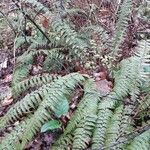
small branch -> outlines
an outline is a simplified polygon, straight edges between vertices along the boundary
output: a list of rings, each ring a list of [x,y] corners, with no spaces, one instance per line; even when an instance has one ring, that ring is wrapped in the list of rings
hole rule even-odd
[[[23,11],[15,0],[11,0],[15,3],[16,6],[28,20],[40,31],[47,40],[49,44],[51,42],[49,38],[48,37],[44,32],[39,26],[40,25],[37,25],[35,21],[27,14]],[[18,0],[18,2],[19,2],[19,1]]]

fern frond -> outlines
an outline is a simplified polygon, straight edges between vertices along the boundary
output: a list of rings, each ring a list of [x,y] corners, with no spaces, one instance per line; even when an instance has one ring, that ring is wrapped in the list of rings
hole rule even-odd
[[[32,40],[32,38],[30,37],[26,37],[26,38],[22,36],[20,36],[16,38],[15,47],[16,49],[20,47],[20,45],[21,47],[23,43],[24,44],[26,42],[30,43]]]
[[[59,97],[59,93],[65,93],[67,94],[72,88],[72,91],[75,85],[84,81],[84,77],[81,75],[77,73],[72,73],[57,80],[57,79],[53,81],[54,82],[42,86],[42,87],[35,91],[25,96],[21,101],[17,102],[14,106],[10,108],[6,114],[1,120],[0,122],[1,122],[0,126],[2,127],[11,122],[13,123],[14,122],[25,114],[30,114],[31,112],[30,110],[32,109],[33,110],[37,109],[39,105],[43,105],[46,107],[47,107],[52,103],[47,102],[47,101],[46,97],[49,96],[53,100],[56,96],[56,100],[58,95]],[[41,102],[44,100],[44,101],[42,104]]]
[[[52,150],[66,150],[68,148],[72,147],[73,140],[73,136],[71,133],[64,136],[62,136],[57,140],[59,141],[56,141],[52,147]]]
[[[141,41],[140,41],[136,52],[135,53],[135,57],[136,57],[140,60],[140,64],[139,64],[140,66],[141,78],[144,80],[145,77],[146,81],[149,79],[150,75],[150,70],[149,72],[150,68],[150,40],[143,40]]]
[[[49,106],[45,107],[41,104],[34,114],[33,115],[28,121],[29,122],[26,122],[27,125],[25,126],[24,131],[21,137],[20,138],[21,142],[22,140],[21,144],[22,150],[26,144],[36,135],[36,133],[40,131],[40,129],[45,122],[51,119],[51,115],[50,111],[51,111],[49,107],[51,107],[50,105],[54,105],[53,104],[49,104]],[[57,98],[60,96],[55,97]],[[59,100],[61,100],[60,98]],[[47,102],[46,103],[47,105]]]
[[[38,12],[42,11],[40,10],[44,11],[47,16],[50,16],[51,14],[50,10],[41,3],[36,0],[21,0],[22,2],[32,4],[30,5],[34,6],[34,9]]]
[[[116,56],[119,50],[119,47],[121,43],[124,39],[125,32],[128,25],[128,15],[130,14],[132,6],[132,0],[124,0],[120,7],[120,9],[118,13],[118,19],[116,25],[116,27],[114,35],[112,42],[112,52],[113,56]]]
[[[80,55],[84,53],[83,52],[84,49],[89,47],[89,45],[88,41],[83,40],[79,37],[78,36],[77,32],[75,30],[71,29],[71,28],[67,23],[60,21],[56,20],[58,21],[53,21],[52,24],[53,31],[54,31],[59,34],[60,34],[61,38],[62,39],[63,39],[66,44],[70,47],[71,47],[72,50],[69,52],[72,54],[76,54],[76,55],[81,57],[83,55]]]
[[[133,130],[133,126],[132,128],[133,121],[131,117],[131,113],[132,115],[134,108],[135,110],[135,106],[134,106],[130,104],[126,105],[125,105],[123,110],[121,118],[120,127],[117,134],[118,134],[117,137],[116,141],[114,142],[118,143],[116,142],[121,143],[113,147],[114,150],[118,149],[118,150],[123,148],[124,146],[124,141],[128,140],[126,139],[128,138],[124,136],[132,132]],[[128,99],[125,100],[128,101]]]
[[[23,121],[19,123],[20,124],[16,126],[11,132],[11,133],[6,134],[4,140],[3,138],[0,144],[0,148],[1,150],[4,149],[12,150],[16,150],[16,145],[14,143],[18,144],[18,142],[23,133],[24,128],[26,125],[26,121]]]
[[[53,76],[49,74],[45,74],[43,75],[36,75],[26,79],[22,81],[17,84],[14,84],[16,85],[12,87],[12,93],[15,98],[21,94],[23,92],[29,89],[30,88],[42,86],[44,84],[46,84],[52,81],[56,78],[58,77],[54,76]]]
[[[49,70],[53,69],[53,65],[51,64],[56,64],[59,66],[61,66],[62,62],[66,60],[68,61],[69,59],[65,54],[64,56],[63,51],[64,49],[62,48],[52,48],[54,49],[46,50],[29,50],[27,51],[22,55],[17,58],[17,64],[20,64],[18,65],[17,65],[14,71],[13,76],[12,86],[17,86],[15,85],[27,78],[29,74],[30,64],[34,63],[33,62],[34,55],[35,56],[36,56],[40,54],[43,54],[47,56],[47,57],[44,63],[43,64],[44,69],[48,69],[46,68],[49,67]]]
[[[90,143],[93,130],[94,129],[97,117],[96,115],[90,114],[88,115],[86,115],[80,122],[77,126],[77,127],[74,132],[73,144],[71,145],[73,145],[73,149],[85,149],[87,148],[89,143]]]
[[[90,80],[86,82],[84,88],[84,95],[80,102],[78,106],[78,108],[72,117],[72,119],[69,123],[66,129],[65,130],[64,134],[70,133],[71,131],[75,129],[75,128],[82,119],[87,113],[87,112],[91,110],[92,110],[94,113],[97,106],[98,101],[100,101],[99,95],[96,91],[95,84],[92,80]],[[89,109],[90,107],[90,110]]]
[[[70,74],[69,76],[65,76],[63,80],[62,81],[62,85],[59,79],[54,83],[58,85],[60,86],[61,84],[62,86],[61,88],[56,90],[57,86],[56,87],[52,86],[51,90],[49,89],[48,93],[44,100],[40,105],[38,109],[36,111],[33,116],[30,120],[28,125],[26,129],[26,131],[22,137],[23,142],[22,143],[23,148],[25,144],[30,140],[31,140],[34,135],[38,129],[42,126],[45,121],[46,120],[50,118],[50,111],[53,111],[54,113],[58,111],[57,104],[64,100],[63,99],[64,95],[68,95],[72,94],[70,92],[74,89],[76,84],[79,83],[84,80],[84,78],[78,74],[74,75],[72,73],[72,77]],[[69,77],[70,75],[70,79],[69,84],[68,82]],[[67,81],[68,84],[66,84],[66,81]],[[67,80],[65,80],[66,78]],[[58,84],[57,83],[58,80]]]
[[[121,120],[123,112],[124,108],[123,110],[123,105],[121,105],[115,109],[115,112],[114,112],[112,117],[109,123],[106,135],[105,142],[105,147],[108,147],[109,150],[109,146],[114,143],[115,143],[118,137],[118,133],[120,128]]]
[[[140,111],[142,111],[148,109],[150,106],[150,95],[149,94],[145,96],[144,100],[140,101],[140,103],[138,109]]]
[[[106,132],[108,125],[109,122],[111,117],[112,117],[112,107],[108,107],[110,106],[109,102],[111,101],[103,100],[105,101],[102,101],[99,105],[98,111],[96,124],[95,129],[92,140],[92,149],[98,149],[103,147],[104,145],[105,140]],[[106,105],[109,104],[108,106]],[[112,106],[114,107],[113,104]]]
[[[54,145],[54,147],[58,145],[62,145],[69,146],[67,145],[71,143],[68,141],[72,141],[73,143],[73,148],[86,148],[89,143],[90,139],[90,135],[92,135],[92,131],[94,128],[94,127],[96,116],[98,102],[100,101],[99,95],[96,91],[95,84],[92,80],[87,80],[84,87],[84,95],[78,106],[77,110],[76,111],[69,122],[69,123],[66,128],[63,135],[58,139]],[[65,141],[65,140],[69,135],[69,137],[71,136],[72,138]],[[84,133],[79,132],[82,130]]]
[[[13,75],[12,86],[20,82],[27,77],[28,77],[29,73],[30,66],[28,65],[22,64],[18,64],[20,65],[17,65],[13,73]]]
[[[146,131],[140,135],[134,138],[133,142],[132,140],[130,144],[127,144],[130,146],[128,146],[124,149],[131,150],[149,150],[150,146],[150,130],[148,130]]]

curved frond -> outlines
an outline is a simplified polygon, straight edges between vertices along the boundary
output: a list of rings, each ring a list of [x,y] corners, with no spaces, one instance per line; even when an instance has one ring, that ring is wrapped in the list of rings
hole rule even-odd
[[[131,150],[149,150],[150,146],[150,130],[148,130],[146,131],[137,137],[134,138],[132,142],[131,140],[131,143],[128,145],[130,146],[128,146],[124,149]]]
[[[49,83],[52,81],[56,78],[58,77],[53,75],[47,74],[43,74],[45,75],[36,75],[26,79],[22,81],[17,84],[16,84],[12,87],[12,91],[13,95],[15,98],[21,94],[23,92],[29,89],[30,88],[43,86],[41,85]]]
[[[17,102],[14,106],[10,108],[6,114],[1,120],[0,122],[1,122],[0,126],[2,127],[11,122],[15,122],[17,119],[21,117],[25,114],[30,114],[31,112],[31,110],[36,110],[39,105],[43,105],[43,103],[45,107],[49,107],[45,105],[50,104],[52,104],[45,101],[47,100],[46,97],[48,96],[52,97],[52,99],[56,97],[56,100],[58,95],[59,97],[59,92],[62,93],[67,94],[70,90],[74,88],[76,84],[81,83],[83,80],[84,82],[84,77],[81,75],[77,73],[73,73],[55,80],[51,83],[44,85],[40,88],[37,90],[31,93],[26,95],[22,100]],[[41,102],[44,100],[44,102],[42,103]],[[57,93],[54,93],[55,92]]]
[[[91,80],[87,80],[85,84],[84,92],[85,90],[85,92],[83,97],[79,104],[77,109],[73,115],[63,134],[54,145],[54,147],[58,145],[61,145],[69,146],[70,142],[67,141],[72,141],[73,147],[73,149],[82,149],[86,148],[90,141],[90,137],[94,128],[96,119],[97,107],[98,103],[100,100],[98,93],[96,93],[95,83]],[[69,137],[71,136],[72,138],[65,141],[65,140],[69,135]],[[84,132],[81,132],[82,131]]]

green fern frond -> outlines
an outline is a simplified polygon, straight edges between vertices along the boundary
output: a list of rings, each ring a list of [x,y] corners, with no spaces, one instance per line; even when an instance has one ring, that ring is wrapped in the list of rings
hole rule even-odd
[[[73,130],[75,129],[75,128],[78,124],[82,118],[84,118],[87,113],[87,112],[91,110],[94,112],[97,107],[98,100],[99,102],[100,100],[99,95],[96,91],[95,84],[92,80],[90,80],[86,82],[84,88],[84,95],[80,102],[78,106],[78,108],[72,117],[72,120],[71,120],[66,128],[64,133],[65,135],[69,133]],[[89,109],[90,107],[90,110]]]
[[[118,132],[117,138],[115,142],[118,143],[120,143],[113,147],[114,150],[118,149],[122,149],[124,146],[124,141],[126,141],[128,137],[124,136],[132,132],[133,130],[133,126],[132,128],[133,121],[131,115],[132,114],[134,109],[135,109],[135,106],[134,106],[130,104],[127,105],[125,105],[122,113],[120,125]],[[129,99],[126,99],[126,101],[129,101]]]
[[[97,107],[99,100],[98,94],[97,96],[95,92],[95,87],[93,85],[92,81],[88,81],[85,86],[85,96],[82,98],[89,99],[92,101],[89,103],[87,103],[87,112],[82,111],[83,114],[82,115],[84,115],[83,118],[82,117],[79,123],[78,123],[74,132],[73,144],[73,149],[86,149],[89,144],[90,143],[92,134],[95,127],[95,125],[97,117]],[[79,108],[81,106],[80,104]],[[79,110],[80,109],[76,110],[79,111]],[[81,115],[81,113],[79,114]],[[89,90],[91,91],[88,91]],[[89,92],[91,93],[88,93]]]
[[[93,36],[93,32],[94,33],[100,36],[101,41],[105,43],[105,44],[109,44],[107,43],[109,39],[108,33],[104,30],[105,29],[101,26],[97,25],[92,25],[88,26],[84,28],[79,32],[83,33],[82,32],[85,34],[90,34],[88,36],[89,38],[92,34]]]
[[[145,96],[144,100],[140,101],[140,103],[138,109],[140,111],[146,110],[146,109],[150,108],[150,95],[149,94]]]
[[[94,149],[101,148],[103,147],[105,143],[105,139],[107,135],[107,131],[108,125],[110,121],[113,114],[112,110],[113,110],[116,104],[121,102],[123,99],[134,91],[134,93],[138,92],[133,90],[138,89],[138,87],[140,87],[141,80],[140,72],[140,68],[139,64],[141,61],[140,59],[136,57],[133,57],[122,61],[120,70],[118,71],[116,77],[115,75],[115,80],[114,87],[112,91],[102,103],[100,103],[98,116],[97,123],[93,138],[93,143],[92,148]],[[126,122],[121,123],[123,126],[128,123],[128,125],[130,121],[128,119],[128,121],[124,118],[129,118],[129,117],[125,115],[123,120]],[[131,110],[130,112],[131,114],[133,109],[131,105],[131,109],[129,108],[127,108],[127,113],[130,109]],[[125,131],[126,129],[125,127],[121,127],[121,130]],[[134,69],[133,67],[134,65]]]
[[[43,62],[43,68],[46,69],[47,69],[48,66],[50,71],[51,70],[53,69],[53,65],[51,64],[54,64],[61,67],[62,62],[66,60],[69,61],[69,57],[63,54],[64,49],[62,48],[52,48],[54,49],[46,50],[29,50],[27,51],[22,55],[17,58],[17,65],[14,71],[13,76],[12,86],[17,86],[15,85],[27,78],[29,74],[30,66],[33,62],[33,60],[34,56],[38,56],[39,54],[43,54],[47,56],[45,62]]]
[[[123,110],[123,105],[121,105],[115,109],[115,112],[114,112],[112,117],[109,123],[106,135],[105,142],[105,148],[106,146],[109,150],[110,145],[116,142],[116,141],[118,137],[118,132],[120,128],[121,120],[124,109]]]
[[[140,88],[141,92],[144,93],[148,94],[149,93],[150,85],[150,79],[148,79],[143,82],[141,87]]]
[[[29,89],[30,88],[42,86],[44,84],[50,83],[52,81],[56,78],[58,77],[49,74],[45,74],[43,75],[36,75],[26,79],[22,81],[17,84],[14,84],[16,85],[12,87],[12,93],[15,98],[21,94],[23,92]]]
[[[112,116],[112,112],[111,108],[108,108],[110,107],[106,105],[110,103],[106,100],[104,101],[102,101],[99,105],[98,111],[99,109],[97,116],[98,116],[97,119],[95,129],[92,140],[92,149],[98,149],[103,147],[104,145],[106,133],[107,129],[110,119]],[[103,107],[104,105],[104,109]]]
[[[127,144],[130,146],[128,146],[124,149],[131,150],[149,150],[150,146],[150,130],[148,130],[146,131],[140,135],[134,138],[133,141],[132,140],[130,144]]]
[[[20,124],[16,126],[11,132],[11,135],[10,133],[6,134],[4,140],[3,138],[0,144],[0,149],[2,150],[3,149],[12,150],[16,150],[16,145],[14,143],[18,144],[18,142],[23,133],[24,128],[26,125],[26,121],[23,121],[19,123]]]
[[[18,64],[20,65],[17,65],[13,73],[13,75],[12,86],[16,84],[17,84],[23,80],[28,77],[29,73],[30,66],[28,65],[22,64]]]
[[[71,49],[70,53],[75,54],[78,56],[78,53],[80,57],[82,56],[81,53],[83,54],[83,51],[84,49],[89,47],[89,45],[88,41],[83,40],[79,37],[78,36],[77,32],[75,30],[71,29],[71,28],[67,23],[63,22],[56,20],[58,21],[53,21],[52,24],[53,31],[54,31],[59,34],[60,34],[61,38],[62,39],[63,39],[66,44],[70,47],[71,47],[72,51]]]
[[[77,110],[76,111],[69,122],[65,130],[63,135],[58,139],[54,145],[54,147],[58,145],[65,145],[65,147],[68,146],[73,144],[73,148],[81,149],[82,148],[86,148],[90,141],[90,135],[92,135],[92,131],[94,128],[96,116],[98,102],[100,101],[99,95],[96,91],[95,83],[91,80],[87,80],[84,87],[84,95],[78,106]],[[82,130],[84,133],[79,132]],[[72,144],[70,142],[70,141],[74,142]],[[68,139],[67,137],[69,136],[70,138]],[[65,139],[67,138],[68,140]]]
[[[113,56],[116,56],[117,52],[118,54],[119,48],[119,47],[121,43],[124,39],[126,29],[128,25],[128,15],[130,14],[132,6],[132,0],[124,0],[120,7],[120,9],[118,13],[118,19],[116,25],[116,27],[114,35],[112,42],[112,52]]]
[[[27,37],[19,36],[18,38],[17,36],[15,43],[15,47],[16,49],[23,45],[25,42],[29,43],[33,40],[32,39],[31,37]]]
[[[139,64],[141,69],[141,76],[144,81],[144,78],[146,78],[146,82],[149,78],[150,76],[150,40],[143,40],[141,42],[140,40],[136,53],[135,52],[135,57],[137,57],[140,61],[141,63]]]
[[[31,114],[31,109],[33,110],[37,109],[39,105],[43,105],[46,107],[47,107],[52,103],[47,102],[47,101],[46,97],[49,96],[53,100],[56,96],[56,100],[58,95],[59,97],[59,93],[65,93],[67,94],[70,90],[74,88],[76,84],[80,83],[85,80],[83,76],[77,73],[72,73],[57,80],[57,79],[52,82],[42,86],[42,87],[37,90],[32,92],[32,93],[26,95],[22,100],[18,102],[13,106],[9,109],[5,116],[2,118],[0,122],[1,122],[0,126],[2,127],[11,122],[13,123],[14,122],[25,114]],[[44,100],[44,101],[42,104],[41,102]],[[53,109],[55,109],[54,107]]]
[[[71,133],[64,136],[62,136],[57,140],[59,141],[56,141],[52,147],[52,150],[66,150],[67,148],[71,148],[72,146],[73,140],[73,136]]]
[[[49,106],[45,107],[41,105],[43,104],[41,102],[41,104],[34,114],[32,116],[28,121],[26,126],[24,129],[24,131],[21,137],[20,138],[21,142],[22,140],[21,145],[22,149],[21,147],[22,150],[26,144],[36,135],[36,133],[40,131],[40,129],[45,122],[51,119],[51,115],[50,111],[51,111],[49,107],[51,107],[50,105],[54,105],[53,104],[49,104]],[[58,100],[62,100],[58,97],[60,96],[55,97],[60,99]]]
[[[74,132],[73,144],[71,145],[73,145],[73,149],[86,149],[88,146],[91,140],[92,133],[94,129],[97,117],[96,115],[90,114],[88,115],[86,115],[80,122],[77,126],[77,127]]]

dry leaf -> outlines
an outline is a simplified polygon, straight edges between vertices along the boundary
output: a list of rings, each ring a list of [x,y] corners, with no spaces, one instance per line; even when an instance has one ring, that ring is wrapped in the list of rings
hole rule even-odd
[[[111,82],[106,80],[106,79],[103,80],[97,81],[95,82],[96,84],[97,91],[101,93],[100,94],[103,96],[106,96],[108,93],[109,95],[109,93],[112,89],[111,85],[113,84]]]

